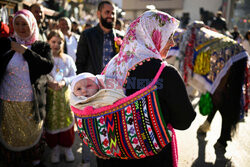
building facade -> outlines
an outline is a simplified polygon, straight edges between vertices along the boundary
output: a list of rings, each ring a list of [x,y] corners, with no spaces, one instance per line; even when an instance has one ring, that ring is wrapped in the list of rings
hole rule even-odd
[[[123,0],[122,3],[122,9],[126,12],[125,19],[132,20],[133,20],[136,18],[151,7],[154,7],[148,5],[154,5],[156,9],[167,12],[171,14],[176,10],[180,10],[183,9],[183,1],[185,0]]]
[[[250,31],[250,0],[238,0],[235,5],[235,7],[233,15],[231,18],[231,29],[234,25],[238,26],[238,28],[242,34],[243,36],[249,29]]]

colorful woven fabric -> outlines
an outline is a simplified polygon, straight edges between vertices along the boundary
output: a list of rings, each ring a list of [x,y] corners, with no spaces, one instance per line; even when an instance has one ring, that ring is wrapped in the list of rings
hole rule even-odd
[[[151,84],[139,91],[108,106],[102,107],[98,109],[91,109],[99,111],[97,112],[92,112],[92,115],[86,114],[82,111],[72,106],[71,107],[75,115],[76,124],[78,128],[79,134],[85,144],[87,144],[96,155],[103,157],[112,157],[124,159],[138,159],[158,154],[172,139],[169,131],[166,125],[161,111],[160,104],[158,99],[156,82],[161,72],[165,66],[163,63],[155,78]]]
[[[161,113],[157,96],[157,88],[155,85],[148,94],[144,95],[132,103],[122,107],[112,113],[92,118],[83,118],[80,116],[75,115],[76,119],[76,123],[79,131],[85,144],[87,144],[97,155],[105,157],[115,157],[125,159],[136,159],[143,158],[147,156],[151,156],[156,154],[171,141],[171,137],[168,131],[165,123],[161,114]]]

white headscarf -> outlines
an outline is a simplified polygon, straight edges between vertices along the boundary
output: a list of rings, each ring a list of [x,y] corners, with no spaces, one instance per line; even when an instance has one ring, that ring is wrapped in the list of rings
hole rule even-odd
[[[160,52],[166,44],[168,42],[169,38],[174,31],[178,28],[179,22],[178,20],[166,13],[159,11],[155,10],[151,10],[144,13],[130,24],[123,41],[119,54],[112,58],[108,64],[103,72],[108,78],[112,78],[117,80],[119,85],[123,86],[125,82],[130,70],[134,69],[136,65],[144,63],[142,62],[151,59],[149,58],[154,58],[162,60]]]
[[[86,78],[90,79],[95,82],[98,86],[99,88],[103,88],[104,87],[105,77],[104,75],[96,75],[96,76],[90,73],[86,72],[79,74],[73,78],[70,87],[71,85],[71,89],[72,93],[74,91],[74,87],[77,82],[83,79],[87,79]]]

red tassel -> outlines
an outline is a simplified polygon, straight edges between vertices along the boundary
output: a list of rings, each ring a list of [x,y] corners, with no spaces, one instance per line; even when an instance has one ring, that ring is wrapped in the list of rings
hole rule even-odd
[[[184,67],[183,65],[184,74],[183,78],[185,83],[187,83],[187,78],[188,74],[187,67],[189,67],[192,71],[193,67],[193,62],[192,64],[194,49],[196,37],[195,34],[195,30],[196,29],[192,28],[192,31],[190,39],[186,47],[184,61]]]

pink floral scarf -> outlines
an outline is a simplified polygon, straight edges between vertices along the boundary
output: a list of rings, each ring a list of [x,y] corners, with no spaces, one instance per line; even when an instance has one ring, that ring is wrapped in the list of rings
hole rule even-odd
[[[19,36],[15,31],[15,28],[14,31],[14,36],[17,42],[21,44],[27,45],[31,45],[32,44],[37,40],[38,40],[39,36],[39,31],[36,20],[34,16],[29,10],[23,9],[15,13],[15,15],[13,21],[13,26],[16,18],[20,16],[21,17],[26,20],[27,23],[30,29],[31,34],[30,35],[30,36],[24,39]]]
[[[118,85],[122,86],[126,83],[126,79],[128,76],[130,70],[135,68],[135,66],[139,64],[139,65],[143,63],[143,61],[150,60],[150,58],[154,58],[162,60],[160,53],[161,49],[165,46],[168,41],[171,34],[178,28],[179,22],[178,20],[166,13],[159,11],[155,10],[151,10],[144,13],[130,24],[125,36],[119,53],[113,58],[110,61],[105,68],[103,72],[108,78],[112,78],[118,81]]]

